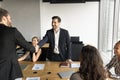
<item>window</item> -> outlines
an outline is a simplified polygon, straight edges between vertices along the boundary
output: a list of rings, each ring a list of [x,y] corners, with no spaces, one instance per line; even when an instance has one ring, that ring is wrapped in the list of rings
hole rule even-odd
[[[119,32],[118,29],[118,15],[119,11],[118,13],[119,7],[119,0],[101,0],[100,3],[100,19],[99,34],[99,39],[98,43],[99,41],[98,45],[99,44],[98,46],[99,50],[101,53],[102,59],[103,57],[104,64],[106,64],[110,61],[113,56],[113,48],[114,44],[118,41],[118,38],[120,41],[120,26],[119,28]]]

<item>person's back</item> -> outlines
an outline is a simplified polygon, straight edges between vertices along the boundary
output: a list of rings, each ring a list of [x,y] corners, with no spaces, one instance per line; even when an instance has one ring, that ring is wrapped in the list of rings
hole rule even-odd
[[[78,72],[76,72],[72,74],[70,80],[84,80],[80,77],[80,73]]]
[[[79,71],[73,74],[72,75],[70,78],[70,80],[106,80],[106,76],[107,78],[106,73],[106,72],[103,66],[103,62],[100,55],[98,51],[94,46],[87,45],[83,47],[80,54],[80,66]]]
[[[10,68],[12,68],[12,70],[15,69],[12,66],[17,64],[11,64],[11,63],[16,63],[16,61],[13,60],[16,58],[15,52],[16,52],[15,47],[16,45],[14,41],[15,41],[15,37],[14,37],[15,35],[12,35],[15,34],[15,29],[9,27],[6,27],[5,25],[2,24],[0,24],[0,67],[4,68],[4,69],[2,69],[2,71],[0,70],[0,71],[5,73],[6,71],[3,70],[10,70]],[[7,77],[12,76],[12,74],[8,76],[7,76],[9,74],[7,73],[7,75],[0,74],[0,78],[1,76],[6,76],[6,78],[4,79],[4,77],[3,77],[3,80],[7,79]],[[19,68],[19,66],[15,66]],[[20,73],[16,73],[16,74],[20,74]],[[22,74],[20,76],[22,76]],[[9,66],[9,67],[8,67]],[[0,68],[1,69],[1,68]],[[19,71],[18,71],[19,72]],[[14,75],[14,74],[13,74]]]
[[[16,47],[15,40],[15,35],[12,34],[15,34],[15,28],[8,27],[4,26],[6,25],[0,24],[0,61],[2,58],[7,59],[15,56],[13,55],[16,51],[14,48]],[[7,58],[6,56],[7,54]],[[14,44],[14,45],[13,46],[13,44]],[[3,45],[4,45],[4,46],[3,47]]]
[[[19,31],[15,28],[10,27],[11,25],[11,21],[10,16],[7,11],[1,8],[0,9],[0,79],[5,80],[16,80],[14,79],[19,78],[23,76],[19,64],[17,60],[16,47],[16,45],[19,45],[26,49],[32,51],[30,52],[35,52],[35,48],[26,41]]]

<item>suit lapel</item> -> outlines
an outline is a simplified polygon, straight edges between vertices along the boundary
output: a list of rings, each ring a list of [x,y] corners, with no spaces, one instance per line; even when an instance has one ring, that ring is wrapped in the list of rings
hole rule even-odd
[[[62,38],[62,31],[60,27],[59,39],[59,44],[58,44],[59,46]]]
[[[52,42],[55,47],[55,39],[54,30],[52,28],[52,33],[51,38],[52,36]]]

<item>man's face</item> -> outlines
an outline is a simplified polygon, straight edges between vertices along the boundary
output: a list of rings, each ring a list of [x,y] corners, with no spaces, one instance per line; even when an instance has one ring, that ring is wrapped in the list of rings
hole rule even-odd
[[[53,19],[52,22],[52,28],[55,30],[59,28],[60,24],[60,22],[58,22],[58,19]]]
[[[6,18],[6,24],[11,27],[12,25],[12,23],[10,15],[9,14]]]

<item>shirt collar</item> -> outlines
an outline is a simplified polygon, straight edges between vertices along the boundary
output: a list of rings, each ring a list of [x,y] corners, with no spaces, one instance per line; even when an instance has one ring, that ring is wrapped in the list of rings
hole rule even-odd
[[[54,33],[58,33],[59,31],[60,33],[60,27],[59,29],[58,27],[57,32],[54,30]]]

